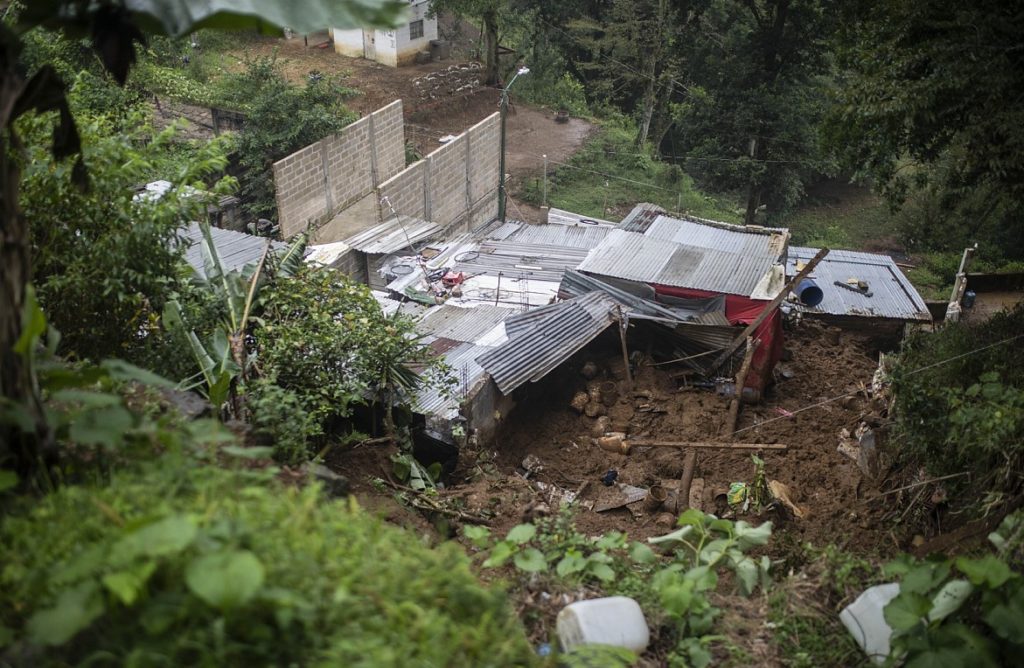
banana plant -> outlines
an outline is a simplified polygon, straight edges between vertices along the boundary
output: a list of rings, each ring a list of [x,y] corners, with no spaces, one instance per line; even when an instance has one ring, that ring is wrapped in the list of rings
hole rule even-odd
[[[200,243],[204,269],[202,273],[197,272],[192,281],[217,297],[223,304],[226,317],[215,329],[205,344],[186,322],[180,303],[175,299],[169,300],[163,314],[165,327],[185,337],[199,369],[200,380],[189,388],[202,388],[209,401],[219,410],[230,398],[232,411],[237,416],[239,412],[233,393],[236,379],[246,380],[250,362],[245,346],[245,337],[261,288],[271,275],[289,277],[295,274],[301,266],[307,236],[301,235],[287,247],[272,253],[269,239],[258,263],[246,265],[240,269],[227,270],[213,240],[209,223],[203,223]]]

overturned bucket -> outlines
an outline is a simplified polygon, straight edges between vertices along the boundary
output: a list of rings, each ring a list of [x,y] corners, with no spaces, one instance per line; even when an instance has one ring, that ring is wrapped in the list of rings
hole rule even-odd
[[[805,278],[798,285],[794,291],[801,303],[807,306],[813,307],[819,305],[822,301],[824,296],[823,292],[813,279]]]

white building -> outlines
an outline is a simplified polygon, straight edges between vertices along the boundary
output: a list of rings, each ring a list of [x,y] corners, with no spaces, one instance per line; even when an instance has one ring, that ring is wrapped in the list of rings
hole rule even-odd
[[[409,23],[393,30],[367,29],[331,29],[335,49],[337,53],[352,57],[362,57],[391,66],[411,65],[415,60],[417,53],[429,50],[430,41],[438,38],[437,18],[427,18],[430,5],[429,0],[410,0]]]

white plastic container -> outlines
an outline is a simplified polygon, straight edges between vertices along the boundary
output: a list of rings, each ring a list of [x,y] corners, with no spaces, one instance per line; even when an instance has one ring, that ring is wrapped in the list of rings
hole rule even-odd
[[[884,663],[889,653],[892,630],[885,621],[883,611],[887,604],[900,593],[900,583],[890,583],[871,587],[866,590],[851,604],[841,611],[840,616],[841,621],[870,659],[877,664]]]
[[[649,641],[649,629],[639,604],[631,598],[620,596],[579,601],[566,606],[557,616],[556,629],[563,650],[567,652],[580,645],[601,644],[627,648],[639,654],[647,648]]]

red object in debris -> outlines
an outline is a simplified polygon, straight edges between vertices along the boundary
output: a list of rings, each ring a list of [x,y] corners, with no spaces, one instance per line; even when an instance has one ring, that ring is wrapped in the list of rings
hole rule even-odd
[[[442,278],[443,285],[447,287],[452,287],[460,284],[464,282],[465,278],[464,272],[447,272]]]
[[[781,407],[776,407],[775,411],[783,417],[791,418],[795,417],[793,413]]]

